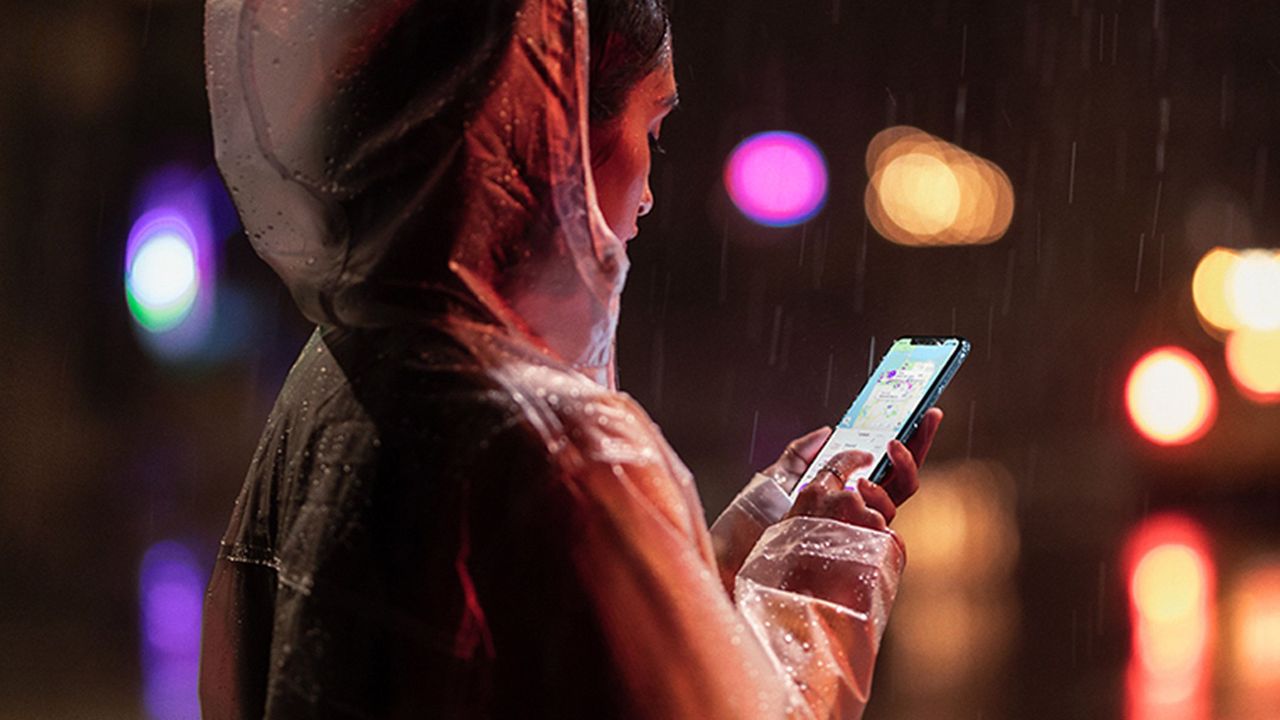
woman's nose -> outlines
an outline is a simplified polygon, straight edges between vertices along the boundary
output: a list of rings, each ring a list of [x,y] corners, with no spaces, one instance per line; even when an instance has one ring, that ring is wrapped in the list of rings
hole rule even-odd
[[[643,193],[638,210],[638,216],[643,217],[650,213],[654,205],[654,198],[649,184],[646,180]]]

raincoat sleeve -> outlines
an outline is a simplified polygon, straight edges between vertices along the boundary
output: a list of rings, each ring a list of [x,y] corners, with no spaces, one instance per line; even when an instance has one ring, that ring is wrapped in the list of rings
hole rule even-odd
[[[902,566],[902,553],[889,535],[825,519],[795,517],[765,529],[736,576],[735,595],[725,593],[718,575],[712,544],[691,484],[682,488],[680,473],[659,463],[586,462],[568,480],[580,534],[568,549],[625,687],[643,717],[766,718],[859,718],[867,701],[875,657]],[[749,517],[757,508],[740,501],[736,509]]]
[[[711,526],[710,533],[721,578],[728,592],[733,592],[737,574],[748,555],[767,528],[780,521],[792,504],[784,491],[774,480],[757,472],[748,484],[734,499]]]

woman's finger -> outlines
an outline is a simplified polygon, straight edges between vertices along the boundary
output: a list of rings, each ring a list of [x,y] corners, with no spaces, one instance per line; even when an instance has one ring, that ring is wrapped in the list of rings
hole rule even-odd
[[[855,477],[855,472],[868,467],[875,459],[873,455],[867,452],[859,450],[846,450],[835,455],[826,461],[826,466],[833,468],[845,481],[848,486]]]
[[[863,505],[861,510],[850,520],[846,521],[851,524],[883,532],[888,532],[888,524],[886,518],[878,510]]]
[[[865,478],[860,478],[857,485],[858,491],[867,507],[875,510],[881,514],[887,524],[892,522],[896,515],[896,506],[885,489],[872,483]]]
[[[916,431],[907,443],[907,448],[911,453],[918,468],[923,465],[944,415],[942,410],[935,407],[926,411]]]
[[[816,457],[822,446],[833,431],[828,425],[814,430],[794,440],[788,444],[778,461],[778,465],[785,471],[792,474],[799,475],[803,473]]]
[[[916,493],[919,488],[917,463],[908,448],[897,440],[892,440],[888,447],[888,452],[892,465],[892,470],[882,486],[895,505],[900,505]]]

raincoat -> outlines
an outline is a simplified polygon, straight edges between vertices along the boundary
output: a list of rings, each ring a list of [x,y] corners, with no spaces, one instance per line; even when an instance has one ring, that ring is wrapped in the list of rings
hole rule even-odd
[[[758,475],[709,532],[690,473],[637,403],[615,389],[613,359],[619,297],[628,267],[624,246],[606,227],[595,200],[586,147],[586,16],[584,0],[209,0],[206,7],[207,77],[218,163],[252,242],[318,327],[292,369],[268,420],[220,548],[206,601],[200,671],[205,718],[542,717],[762,718],[859,716],[867,698],[875,655],[902,565],[900,550],[888,535],[822,518],[781,519],[789,504],[775,480]]]

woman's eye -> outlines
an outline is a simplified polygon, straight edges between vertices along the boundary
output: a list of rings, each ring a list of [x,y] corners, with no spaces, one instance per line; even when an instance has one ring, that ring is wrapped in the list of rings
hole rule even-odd
[[[665,150],[659,143],[658,138],[650,134],[648,137],[649,146],[652,153],[662,155],[667,154]]]

